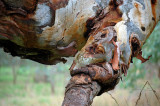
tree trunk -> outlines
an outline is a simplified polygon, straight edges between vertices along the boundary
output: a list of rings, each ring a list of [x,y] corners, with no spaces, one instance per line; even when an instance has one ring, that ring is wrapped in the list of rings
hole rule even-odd
[[[19,59],[17,59],[13,61],[11,60],[12,61],[11,64],[13,77],[13,84],[16,84],[17,82],[17,76],[18,78],[17,74],[17,70],[20,68],[21,64],[22,61]],[[12,59],[12,58],[11,57],[11,59]]]
[[[158,77],[160,80],[160,67],[159,65],[158,72]]]
[[[12,66],[12,70],[13,78],[13,84],[16,84],[17,82],[17,71],[15,70],[17,70],[16,66]]]
[[[55,86],[54,81],[49,81],[51,86],[51,91],[54,96],[55,93]]]
[[[99,95],[114,88],[124,73],[126,77],[128,68],[134,56],[144,62],[150,58],[145,59],[143,58],[141,49],[146,40],[152,32],[160,17],[160,0],[23,0],[19,1],[15,0],[0,0],[0,46],[4,48],[4,51],[11,53],[11,55],[29,59],[45,64],[55,64],[60,61],[65,62],[67,61],[62,57],[74,56],[76,53],[75,59],[70,69],[72,77],[66,89],[65,97],[63,105],[90,105],[96,95]]]

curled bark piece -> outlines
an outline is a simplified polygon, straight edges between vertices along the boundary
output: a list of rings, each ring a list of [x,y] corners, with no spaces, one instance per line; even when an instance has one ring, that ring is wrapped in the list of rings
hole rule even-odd
[[[137,54],[136,58],[141,60],[142,64],[143,63],[150,59],[151,56],[147,56],[149,57],[146,59],[142,57],[142,51],[140,51],[138,55]]]
[[[121,64],[121,69],[123,74],[124,72],[124,76],[127,76],[127,71],[129,67],[127,67],[129,66],[125,64]]]
[[[138,36],[139,35],[133,34],[132,33],[130,40],[132,52],[132,57],[136,57],[136,58],[141,60],[142,62],[143,63],[147,61],[148,60],[150,60],[148,59],[152,56],[150,56],[146,59],[142,57],[142,53],[141,46],[142,45]]]
[[[113,43],[115,47],[114,50],[114,56],[112,60],[111,59],[112,66],[114,70],[119,70],[120,69],[119,66],[120,53],[120,49],[119,45],[120,47],[119,43],[112,40]]]
[[[74,41],[72,41],[69,45],[65,47],[61,47],[57,46],[57,49],[60,51],[58,52],[62,54],[60,55],[65,55],[66,54],[72,56],[73,55],[74,57],[74,53],[75,55],[78,51],[76,48],[76,42]]]

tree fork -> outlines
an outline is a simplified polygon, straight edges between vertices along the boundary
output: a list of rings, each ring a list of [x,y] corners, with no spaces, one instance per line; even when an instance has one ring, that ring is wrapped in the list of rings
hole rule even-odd
[[[116,65],[106,62],[104,59],[95,61],[92,64],[92,61],[88,61],[88,65],[84,66],[83,66],[82,62],[84,63],[86,62],[81,61],[80,63],[79,58],[78,60],[74,60],[74,61],[70,69],[71,73],[70,71],[72,77],[69,83],[66,88],[65,97],[62,105],[65,106],[74,106],[78,105],[79,106],[90,106],[95,96],[101,95],[102,93],[106,92],[115,88],[115,87],[118,83],[121,76],[121,70],[117,69],[118,65],[116,63]],[[116,40],[115,39],[116,34],[112,26],[111,26],[104,28],[103,31],[108,32],[101,35],[106,34],[104,38],[100,35],[102,34],[94,35],[89,36],[95,38],[94,40],[89,40],[87,41],[92,42],[91,45],[86,44],[86,45],[82,51],[80,52],[84,58],[90,58],[90,56],[94,60],[97,55],[97,53],[100,57],[103,57],[104,53],[102,52],[108,52],[108,54],[112,52],[110,51],[105,51],[103,47],[104,46],[96,46],[99,45],[105,41],[106,44],[107,40],[109,44],[115,48],[112,48],[112,49],[116,51],[114,54],[114,60],[118,61],[118,56],[117,58],[118,52],[118,45],[116,45],[114,41],[112,43],[112,40]],[[127,68],[126,67],[124,71],[123,69],[123,73],[126,72]],[[111,67],[115,66],[115,70]],[[99,41],[97,43],[95,40],[95,39]],[[81,56],[81,54],[79,55],[76,56]],[[98,57],[95,59],[99,58],[99,57]]]
[[[126,14],[124,11],[124,13],[120,10],[120,6],[125,2],[122,0],[111,0],[108,7],[103,9],[99,12],[97,12],[97,16],[88,20],[89,24],[91,30],[90,31],[88,40],[86,44],[76,56],[74,61],[70,69],[72,77],[69,83],[66,88],[65,99],[64,97],[63,106],[78,105],[83,106],[87,106],[91,105],[94,97],[113,89],[118,84],[120,77],[121,79],[121,74],[127,75],[127,71],[131,62],[133,57],[136,57],[142,61],[142,63],[148,60],[150,57],[146,59],[143,58],[141,48],[143,44],[153,30],[153,29],[149,28],[147,22],[142,24],[146,24],[146,28],[141,25],[132,26],[132,28],[128,29],[133,22],[142,23],[132,18],[138,10],[140,5],[138,2],[134,2],[135,9],[130,10],[130,13]],[[154,29],[156,23],[148,20]],[[138,11],[142,14],[146,12],[146,10],[142,11]],[[85,81],[88,76],[89,74],[90,80]],[[90,86],[96,86],[92,90]],[[147,17],[148,17],[152,16],[150,13]],[[153,13],[153,17],[156,19],[156,17]],[[96,90],[99,85],[100,89]],[[144,18],[138,15],[137,17]],[[137,30],[138,26],[141,29]],[[156,5],[153,2],[152,5]],[[82,78],[82,74],[85,74]],[[145,8],[150,8],[149,6]],[[148,3],[150,2],[146,2],[146,4]],[[123,16],[126,15],[126,17]],[[129,18],[129,22],[128,19],[126,19]]]
[[[145,59],[143,58],[141,49],[146,40],[152,32],[160,18],[160,0],[23,0],[19,1],[15,0],[0,0],[0,47],[3,47],[5,52],[11,53],[11,55],[33,60],[45,64],[55,64],[59,62],[67,62],[63,57],[68,57],[76,55],[70,70],[72,78],[66,89],[66,94],[63,105],[90,105],[92,102],[94,97],[114,88],[123,74],[126,76],[130,63],[133,57],[136,57],[144,62],[150,58]]]

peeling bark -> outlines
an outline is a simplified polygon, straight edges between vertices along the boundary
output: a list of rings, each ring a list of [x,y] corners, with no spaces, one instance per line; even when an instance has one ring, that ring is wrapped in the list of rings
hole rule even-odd
[[[23,0],[19,1],[13,0],[0,0],[0,47],[3,47],[5,52],[11,53],[11,55],[29,59],[45,64],[55,64],[59,62],[67,62],[63,57],[75,56],[75,59],[70,69],[72,78],[66,89],[66,96],[63,105],[90,105],[96,95],[99,95],[112,89],[116,86],[123,73],[126,77],[128,69],[133,57],[136,57],[144,62],[150,58],[146,59],[143,58],[141,49],[146,40],[152,32],[160,18],[160,0]]]
[[[153,22],[148,19],[149,23],[145,23],[140,19],[145,19],[144,16],[140,16],[145,13],[147,12],[145,11],[149,9],[153,10],[153,8],[147,7],[150,3],[146,0],[143,5],[145,6],[144,10],[140,10],[142,5],[136,1],[133,0],[132,4],[135,8],[129,8],[125,10],[124,11],[124,7],[127,5],[126,3],[130,4],[130,2],[119,0],[112,0],[109,2],[109,6],[101,10],[101,11],[97,13],[97,17],[92,18],[89,20],[89,24],[91,24],[91,28],[92,27],[90,31],[88,40],[86,44],[76,56],[74,61],[70,69],[71,73],[73,77],[82,73],[90,76],[92,80],[98,82],[98,83],[101,87],[101,88],[98,94],[99,95],[112,89],[118,84],[119,80],[122,76],[122,74],[127,75],[127,71],[131,62],[133,57],[136,57],[142,61],[142,63],[146,61],[151,57],[149,56],[147,60],[146,58],[145,60],[142,56],[141,46],[142,47],[145,41],[152,31],[155,25],[156,25],[156,21]],[[152,14],[146,15],[144,15],[148,18],[152,16],[155,17],[154,14],[150,13]],[[65,100],[70,96],[71,96],[69,92],[68,94],[66,94]],[[134,19],[133,16],[134,16],[139,19]],[[76,90],[71,93],[76,93]],[[82,84],[83,86],[83,80],[82,82],[79,80]],[[65,101],[62,103],[64,104],[67,102]],[[142,25],[146,25],[146,28]],[[72,88],[71,86],[71,90],[72,92]],[[89,103],[87,106],[90,105]]]
[[[55,64],[62,61],[65,62],[63,57],[74,56],[78,51],[82,49],[91,34],[95,32],[92,30],[100,30],[108,26],[114,26],[117,33],[117,39],[123,46],[127,43],[129,37],[132,33],[136,33],[139,38],[141,47],[150,34],[154,28],[159,19],[160,13],[159,14],[160,4],[159,0],[138,1],[134,0],[125,0],[127,1],[119,0],[63,0],[23,0],[19,1],[15,0],[0,0],[0,42],[12,43],[17,46],[21,48],[26,48],[25,53],[20,52],[17,48],[10,49],[10,47],[3,43],[0,44],[4,49],[8,49],[8,52],[15,56],[19,56],[23,58],[31,59],[35,61],[45,64]],[[37,55],[41,55],[37,50],[41,51],[45,51],[48,53],[42,55],[49,55],[48,59],[39,56]],[[32,59],[35,56],[43,59]],[[103,50],[103,46],[100,47],[101,51],[99,52],[104,52]],[[119,48],[122,50],[126,47],[124,46]],[[28,49],[36,49],[35,51],[31,51]],[[75,43],[73,46],[73,41]],[[128,47],[125,49],[130,49]],[[101,36],[105,36],[104,34]],[[65,53],[63,52],[68,51]]]

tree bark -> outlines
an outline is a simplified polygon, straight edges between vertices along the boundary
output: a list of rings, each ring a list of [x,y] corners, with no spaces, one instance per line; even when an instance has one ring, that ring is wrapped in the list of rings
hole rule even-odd
[[[160,12],[157,12],[155,16],[153,6],[158,4],[154,3],[156,2],[150,1],[151,2],[146,1],[142,3],[136,2],[138,1],[133,1],[131,4],[134,8],[127,9],[128,13],[120,8],[125,8],[125,1],[121,0],[111,0],[108,6],[100,11],[97,16],[89,20],[90,26],[92,30],[90,31],[88,40],[86,44],[76,56],[74,61],[70,69],[72,78],[66,89],[65,97],[63,103],[64,106],[74,105],[88,106],[92,103],[94,96],[89,93],[86,94],[81,92],[88,90],[83,88],[83,85],[87,83],[80,79],[82,78],[73,78],[75,77],[82,74],[89,75],[91,79],[91,85],[94,80],[100,87],[99,91],[94,87],[95,94],[99,95],[112,89],[116,86],[122,76],[122,74],[127,75],[127,71],[129,67],[130,62],[132,62],[132,57],[136,57],[142,61],[142,63],[148,60],[150,57],[146,59],[143,58],[141,48],[147,38],[148,38],[156,24],[159,19],[157,16]],[[152,12],[147,15],[143,16],[137,15],[137,13],[142,14],[146,13],[149,8]],[[141,22],[148,17],[147,20],[150,24],[147,24],[147,22]],[[140,10],[142,5],[146,6],[144,10]],[[70,83],[78,81],[80,84],[70,84]],[[90,97],[89,101],[85,100]],[[133,22],[136,22],[135,27]],[[136,17],[140,19],[141,20],[137,20]],[[85,75],[83,79],[87,78]],[[153,19],[149,19],[150,16]],[[73,82],[72,79],[76,79]],[[89,90],[90,93],[93,90]],[[77,95],[81,93],[81,96]],[[127,2],[129,6],[129,4],[131,3]],[[79,87],[74,87],[77,85]]]
[[[63,105],[90,105],[92,102],[94,97],[115,88],[123,73],[126,77],[128,69],[133,57],[139,58],[142,62],[148,61],[149,57],[146,59],[143,58],[141,49],[146,40],[152,32],[160,18],[160,0],[22,0],[20,3],[15,0],[0,0],[0,47],[3,47],[5,51],[10,53],[14,56],[18,56],[36,61],[45,64],[55,64],[59,62],[67,62],[63,57],[74,56],[76,53],[75,59],[70,69],[72,78],[71,78],[70,82],[66,88],[66,94]]]
[[[88,75],[80,74],[81,75],[76,75],[71,79],[69,84],[67,85],[64,99],[62,106],[88,106],[92,104],[93,100],[93,99],[99,92],[101,88],[99,84],[95,81],[91,81],[91,79]]]

